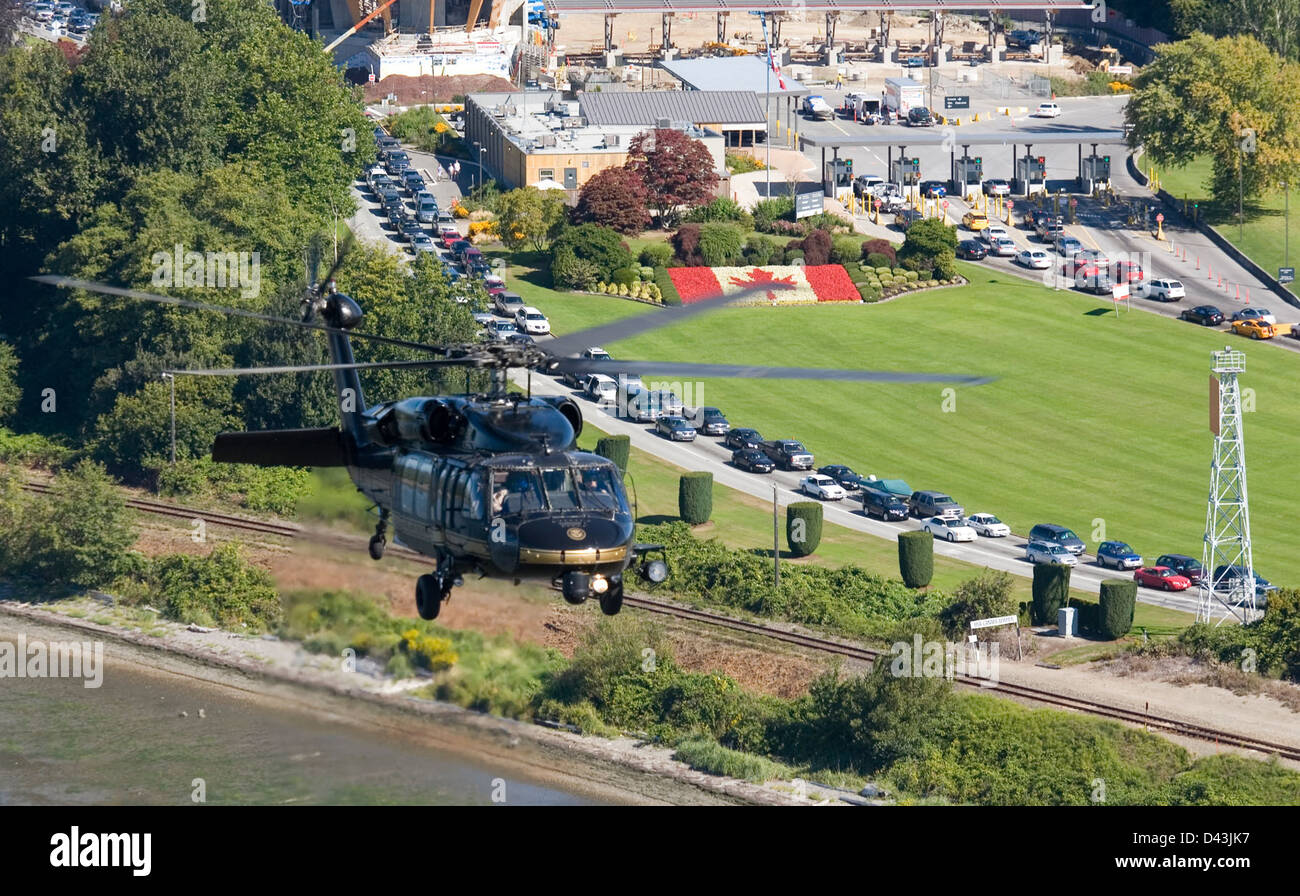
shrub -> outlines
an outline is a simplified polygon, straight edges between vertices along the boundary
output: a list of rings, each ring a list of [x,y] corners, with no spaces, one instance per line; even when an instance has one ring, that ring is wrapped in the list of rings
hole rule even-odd
[[[739,203],[729,197],[718,197],[710,202],[696,208],[685,216],[684,221],[696,223],[731,222],[740,224],[744,230],[752,229],[753,223],[752,216],[741,207]]]
[[[742,174],[767,169],[765,164],[747,152],[726,152],[725,157],[725,164],[728,171],[732,174]]]
[[[856,239],[850,236],[838,236],[833,239],[830,254],[830,261],[837,264],[848,265],[860,259],[860,245]]]
[[[1101,583],[1100,593],[1099,634],[1107,640],[1114,640],[1126,635],[1133,625],[1136,597],[1136,581],[1108,581]]]
[[[653,267],[667,267],[674,256],[673,248],[666,243],[653,243],[643,248],[638,259],[642,265]]]
[[[1008,615],[1016,608],[1012,593],[1013,583],[1011,575],[1004,571],[985,570],[979,575],[960,584],[953,594],[953,602],[940,613],[939,618],[949,638],[960,638],[966,631],[971,621],[977,619]]]
[[[630,455],[630,437],[626,435],[605,436],[598,440],[594,453],[610,460],[616,465],[621,472],[626,472]]]
[[[553,286],[558,289],[591,290],[599,281],[602,273],[595,263],[586,259],[579,258],[569,249],[554,251],[551,269]]]
[[[1038,564],[1034,566],[1032,590],[1033,595],[1031,620],[1036,626],[1056,622],[1058,610],[1067,605],[1070,573],[1070,567],[1063,564]]]
[[[611,277],[613,271],[633,265],[634,258],[617,232],[607,227],[588,223],[569,228],[554,240],[551,249],[553,254],[552,275],[556,280],[556,265],[562,256],[571,254],[578,259],[590,262],[595,268],[595,279]]]
[[[933,537],[929,532],[921,530],[900,533],[898,537],[898,550],[900,574],[908,588],[921,588],[929,585],[933,575]]]
[[[894,246],[890,241],[885,239],[876,238],[862,242],[861,253],[863,258],[867,259],[868,264],[879,267],[883,266],[892,267],[897,263],[896,250]],[[887,260],[878,262],[872,260],[873,256],[883,257]]]
[[[672,244],[678,261],[684,266],[699,266],[704,263],[699,251],[701,232],[700,224],[685,224],[672,236]]]
[[[867,258],[866,264],[872,268],[879,269],[883,268],[887,269],[891,268],[893,261],[890,257],[879,253],[871,253]]]
[[[858,292],[863,301],[870,303],[878,301],[882,296],[882,287],[878,282],[874,283],[867,282],[858,286]]]
[[[34,433],[18,434],[0,426],[0,462],[17,465],[41,468],[51,470],[61,467],[71,459],[74,451],[49,437]]]
[[[728,224],[705,224],[700,227],[698,251],[705,266],[716,267],[735,265],[740,262],[743,249],[743,233],[738,227]]]
[[[805,264],[812,266],[817,265],[824,265],[830,263],[830,256],[832,245],[832,236],[827,230],[812,230],[797,246],[803,251]]]
[[[658,298],[665,306],[678,306],[682,304],[681,297],[671,279],[666,268],[660,267],[655,270],[654,283],[658,293]]]
[[[956,226],[947,225],[938,219],[922,219],[908,228],[904,242],[896,255],[904,267],[911,271],[932,270],[941,255],[955,253],[957,243]]]
[[[787,542],[792,554],[799,557],[811,555],[819,545],[822,532],[823,510],[821,503],[803,501],[790,503],[787,507]]]
[[[688,524],[694,526],[708,522],[711,516],[713,476],[708,472],[689,472],[682,475],[679,480],[679,517]]]
[[[772,237],[756,234],[751,234],[747,241],[744,252],[745,259],[749,264],[760,266],[779,263],[783,251]]]
[[[794,224],[794,200],[788,196],[769,199],[761,200],[755,204],[752,210],[754,229],[763,232],[770,232],[775,221],[785,220],[789,223]]]
[[[640,265],[637,269],[638,278],[643,281],[649,281],[653,280],[654,274],[654,270],[652,266]]]
[[[639,268],[628,266],[630,267],[621,268],[612,272],[612,282],[628,288],[639,281]]]
[[[936,280],[950,280],[956,278],[959,274],[954,253],[949,252],[942,253],[936,258],[932,276]]]
[[[805,252],[800,248],[794,248],[793,244],[785,249],[783,255],[784,264],[789,265],[799,264],[805,262]]]
[[[247,628],[255,632],[274,627],[281,619],[281,605],[268,573],[244,560],[238,543],[226,543],[215,547],[207,557],[179,554],[160,557],[153,562],[152,576],[164,602],[164,615],[177,621],[220,626],[224,628]]]

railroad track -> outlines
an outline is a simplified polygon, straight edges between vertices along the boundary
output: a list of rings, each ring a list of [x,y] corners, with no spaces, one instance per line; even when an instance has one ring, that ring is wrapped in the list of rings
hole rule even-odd
[[[1081,698],[1067,696],[1024,685],[998,682],[967,675],[953,675],[953,682],[984,691],[1123,722],[1169,733],[1300,761],[1300,747],[1272,742],[1176,719]],[[685,621],[691,621],[872,664],[885,655],[885,651],[811,634],[786,630],[762,623],[739,619],[701,609],[639,596],[629,596],[624,599],[625,606]],[[149,500],[128,499],[128,506],[146,513],[188,520],[201,519],[210,524],[284,537],[319,540],[323,537],[291,524],[269,522],[177,506]],[[423,554],[392,544],[388,552],[406,559],[424,561]],[[51,488],[43,483],[27,482],[23,489],[40,494],[48,494]],[[326,536],[326,540],[361,543],[362,537]]]

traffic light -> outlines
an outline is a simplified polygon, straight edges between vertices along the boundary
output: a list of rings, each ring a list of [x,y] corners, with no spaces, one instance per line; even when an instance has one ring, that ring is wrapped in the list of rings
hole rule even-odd
[[[1097,172],[1097,179],[1102,180],[1110,180],[1110,156],[1106,155],[1100,159],[1096,166]]]

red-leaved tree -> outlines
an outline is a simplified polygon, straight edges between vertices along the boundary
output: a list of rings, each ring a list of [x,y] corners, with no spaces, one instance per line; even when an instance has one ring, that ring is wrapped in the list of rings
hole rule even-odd
[[[625,234],[638,234],[650,226],[647,188],[640,175],[626,167],[604,169],[591,177],[581,188],[573,216],[575,223],[598,223]]]
[[[628,168],[640,175],[649,194],[649,208],[666,228],[677,224],[683,211],[702,205],[713,198],[714,190],[719,180],[712,155],[702,142],[674,129],[656,129],[639,135],[630,142]]]

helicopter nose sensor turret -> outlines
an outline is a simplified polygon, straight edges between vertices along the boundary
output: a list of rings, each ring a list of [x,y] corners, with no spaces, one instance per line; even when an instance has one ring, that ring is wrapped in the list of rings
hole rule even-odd
[[[357,302],[347,295],[340,293],[333,293],[328,296],[323,314],[326,323],[333,327],[350,330],[356,327],[365,316]]]

